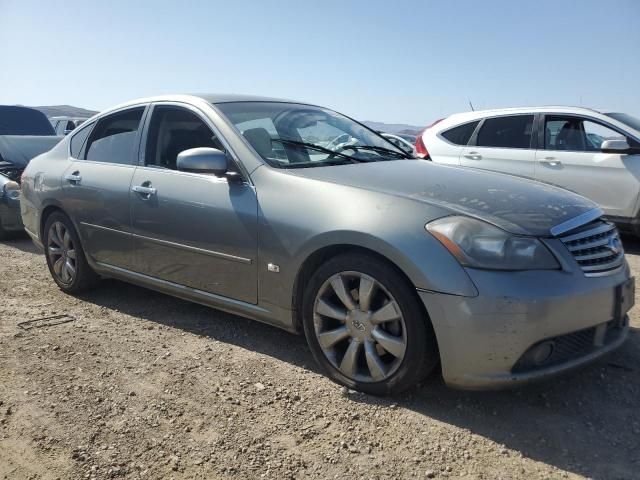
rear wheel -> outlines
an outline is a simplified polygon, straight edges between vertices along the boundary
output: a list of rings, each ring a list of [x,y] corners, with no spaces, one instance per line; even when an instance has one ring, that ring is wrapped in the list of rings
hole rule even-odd
[[[56,284],[64,291],[68,293],[77,293],[95,286],[99,278],[88,264],[79,238],[69,218],[61,212],[55,212],[48,217],[45,225],[43,239],[48,268]]]
[[[431,324],[419,302],[414,289],[396,269],[374,256],[356,254],[337,256],[326,263],[311,277],[303,302],[303,318],[306,337],[315,358],[324,368],[331,378],[344,385],[369,393],[380,395],[399,392],[412,386],[430,373],[438,362],[437,346]]]

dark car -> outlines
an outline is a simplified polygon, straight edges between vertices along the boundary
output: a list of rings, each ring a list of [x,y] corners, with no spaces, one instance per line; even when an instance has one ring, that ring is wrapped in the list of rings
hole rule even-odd
[[[23,231],[19,205],[21,173],[32,158],[52,148],[62,138],[57,136],[46,116],[40,111],[30,108],[19,106],[0,106],[0,239],[5,238],[9,232]]]

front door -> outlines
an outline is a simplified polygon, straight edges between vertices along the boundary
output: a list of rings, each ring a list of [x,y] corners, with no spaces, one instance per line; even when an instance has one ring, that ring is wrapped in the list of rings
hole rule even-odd
[[[224,148],[200,112],[190,107],[169,104],[154,106],[149,123],[143,164],[136,169],[132,183],[132,231],[134,235],[136,258],[134,270],[156,278],[246,302],[257,303],[257,201],[255,189],[247,182],[210,175],[178,171],[175,166],[178,153],[191,148],[202,147]],[[147,187],[142,192],[137,187]]]
[[[571,190],[590,199],[601,206],[608,216],[623,217],[633,217],[640,190],[640,155],[635,155],[602,153],[599,148],[604,140],[625,138],[625,136],[609,127],[585,117],[562,115],[546,115],[544,122],[544,147],[536,152],[536,179]],[[633,143],[632,139],[626,141]]]
[[[71,140],[72,162],[63,175],[62,181],[65,189],[65,208],[76,224],[86,252],[94,261],[123,268],[131,268],[133,260],[133,242],[129,234],[130,226],[130,185],[134,173],[140,135],[140,126],[145,107],[141,106],[128,109],[108,115],[99,120],[95,126],[89,125],[76,132]]]
[[[460,164],[463,166],[488,170],[516,175],[529,178],[534,178],[534,171],[535,151],[532,144],[532,135],[534,120],[534,115],[509,115],[505,116],[488,118],[483,121],[478,131],[470,141],[470,145],[463,148],[460,155]]]

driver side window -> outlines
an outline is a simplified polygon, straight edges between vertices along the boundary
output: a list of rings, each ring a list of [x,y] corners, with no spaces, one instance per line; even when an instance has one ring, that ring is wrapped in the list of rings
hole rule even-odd
[[[217,137],[199,116],[188,110],[180,107],[163,105],[154,106],[148,134],[144,160],[146,166],[154,166],[173,170],[177,170],[177,157],[180,152],[193,148],[202,147],[209,147],[224,151],[224,146]]]
[[[552,150],[582,152],[599,152],[601,148],[601,144],[606,140],[625,139],[625,137],[616,131],[601,124],[580,117],[564,116],[547,116],[545,119],[545,149]]]

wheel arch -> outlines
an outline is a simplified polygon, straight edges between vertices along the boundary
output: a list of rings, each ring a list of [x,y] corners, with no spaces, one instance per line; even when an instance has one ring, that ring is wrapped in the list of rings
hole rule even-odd
[[[292,304],[293,318],[296,330],[301,331],[302,321],[302,313],[301,309],[305,287],[313,273],[325,262],[330,259],[340,255],[357,253],[367,255],[379,259],[391,267],[401,276],[405,279],[408,285],[416,296],[415,285],[408,274],[399,267],[396,262],[380,252],[364,246],[352,243],[341,243],[320,247],[308,254],[298,269],[293,286]],[[423,303],[419,301],[422,308],[427,319],[429,319],[429,313]]]
[[[41,241],[45,240],[44,239],[44,229],[46,222],[50,215],[57,211],[61,212],[68,217],[68,214],[64,210],[61,205],[56,202],[49,202],[42,210],[40,216],[38,227],[38,234]],[[75,224],[72,219],[72,221],[77,232],[77,228]]]

